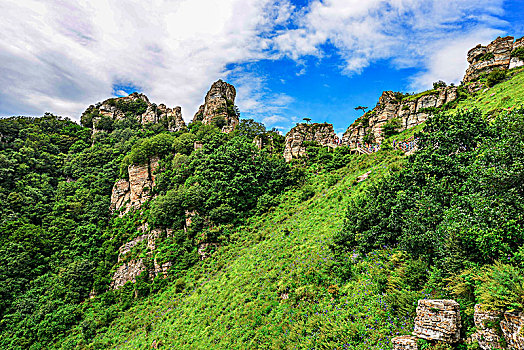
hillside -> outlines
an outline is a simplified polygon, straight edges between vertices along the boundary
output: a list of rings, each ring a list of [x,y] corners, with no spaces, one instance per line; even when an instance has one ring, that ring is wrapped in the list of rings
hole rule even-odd
[[[0,348],[13,349],[393,349],[392,338],[412,334],[419,299],[452,299],[458,301],[460,319],[455,342],[418,339],[420,349],[485,349],[485,334],[494,337],[490,345],[519,350],[524,343],[524,276],[524,67],[508,67],[515,60],[489,56],[489,66],[470,51],[469,81],[461,86],[443,86],[413,95],[385,92],[376,107],[350,126],[342,141],[335,135],[331,124],[298,124],[285,137],[253,120],[240,119],[233,86],[220,80],[212,85],[192,122],[185,126],[179,107],[158,106],[139,93],[107,100],[88,107],[82,116],[82,125],[48,114],[40,118],[13,117],[0,120],[0,198],[4,204],[0,209]],[[498,315],[490,325],[478,326],[479,304]],[[476,50],[484,53],[509,38]],[[506,314],[515,322],[507,327]]]

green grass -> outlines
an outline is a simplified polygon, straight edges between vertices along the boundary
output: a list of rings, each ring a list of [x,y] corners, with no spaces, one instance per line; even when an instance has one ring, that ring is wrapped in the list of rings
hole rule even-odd
[[[524,105],[524,68],[520,67],[508,71],[508,80],[498,84],[491,88],[484,89],[476,95],[462,101],[458,104],[457,108],[468,109],[479,108],[489,115],[494,115],[505,109],[512,109]]]
[[[313,174],[308,183],[315,188],[316,196],[304,202],[299,201],[300,190],[292,190],[285,194],[280,205],[269,213],[253,218],[235,233],[231,243],[223,247],[212,257],[200,263],[187,272],[185,293],[176,293],[173,282],[165,291],[150,297],[124,313],[104,332],[95,338],[91,348],[145,349],[156,343],[167,349],[272,349],[343,348],[345,343],[347,349],[389,349],[389,339],[399,333],[409,333],[411,319],[395,319],[387,307],[374,278],[389,256],[389,252],[377,253],[356,260],[353,278],[346,284],[333,273],[333,258],[329,245],[333,234],[341,229],[347,204],[370,183],[390,170],[391,166],[399,168],[404,160],[396,153],[379,152],[373,155],[355,157],[347,167],[333,173]],[[66,348],[81,340],[80,330],[76,328],[67,340],[56,346]],[[371,170],[370,178],[356,185],[355,178]],[[327,183],[336,183],[328,188]]]

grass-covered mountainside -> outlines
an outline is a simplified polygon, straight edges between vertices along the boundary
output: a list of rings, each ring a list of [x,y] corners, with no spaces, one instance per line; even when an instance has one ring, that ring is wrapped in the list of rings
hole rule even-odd
[[[453,108],[434,115],[424,125],[390,137],[399,141],[418,133],[418,151],[408,157],[385,141],[381,150],[369,155],[353,154],[345,145],[334,150],[309,144],[306,157],[287,163],[283,160],[283,137],[250,120],[242,120],[233,133],[223,133],[215,126],[195,122],[182,131],[170,132],[160,124],[138,124],[130,112],[110,129],[92,134],[92,129],[52,115],[35,118],[14,117],[0,120],[0,343],[2,349],[391,349],[391,337],[412,332],[416,300],[423,298],[453,298],[461,302],[464,340],[473,330],[473,306],[479,302],[493,309],[520,310],[524,308],[524,143],[524,71],[515,68],[498,84],[468,95]],[[109,211],[113,184],[126,176],[129,165],[142,164],[153,157],[160,157],[152,199],[139,208],[123,215]],[[119,247],[143,233],[144,222],[151,229],[172,229],[172,234],[158,239],[152,255],[144,242],[131,248],[131,259],[142,259],[147,264],[172,262],[166,276],[144,273],[118,290],[111,287],[111,280],[119,265]],[[213,248],[203,260],[197,250],[203,243]],[[257,135],[267,141],[261,151],[252,142]],[[473,350],[479,345],[460,342],[454,347]],[[424,343],[425,348],[446,349],[448,345]],[[185,225],[188,212],[193,214],[191,225]],[[203,149],[195,150],[194,141],[203,143]]]

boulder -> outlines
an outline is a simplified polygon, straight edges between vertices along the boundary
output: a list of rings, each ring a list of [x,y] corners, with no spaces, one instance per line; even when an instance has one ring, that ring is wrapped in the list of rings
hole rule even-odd
[[[431,341],[441,341],[447,343],[454,343],[460,340],[460,334],[461,320],[459,304],[453,300],[428,300],[424,299],[419,301],[416,311],[415,325],[413,335]]]
[[[406,335],[402,336],[396,337],[391,340],[393,346],[392,350],[418,350],[417,339],[417,338],[412,336]]]

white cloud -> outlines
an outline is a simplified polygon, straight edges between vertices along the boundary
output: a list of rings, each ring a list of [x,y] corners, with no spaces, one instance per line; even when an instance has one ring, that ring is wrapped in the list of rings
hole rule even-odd
[[[191,118],[212,81],[227,76],[226,65],[269,57],[267,31],[288,20],[294,8],[285,0],[156,0],[151,2],[135,1],[122,2],[117,0],[81,2],[69,2],[65,0],[38,1],[32,0],[9,0],[0,2],[0,85],[0,115],[21,114],[39,115],[47,111],[77,118],[86,106],[111,96],[114,84],[138,86],[153,101],[170,105],[182,105],[185,119]]]
[[[505,23],[496,17],[502,14],[503,0],[370,0],[314,0],[297,21],[297,28],[279,33],[274,40],[274,49],[284,53],[294,59],[309,55],[321,57],[325,54],[321,47],[327,43],[334,46],[344,61],[343,72],[348,75],[359,73],[373,62],[383,59],[390,59],[397,68],[416,67],[427,67],[428,74],[419,75],[415,80],[418,85],[426,84],[425,79],[432,79],[438,73],[443,73],[441,78],[456,81],[459,75],[463,74],[465,52],[475,40],[490,40],[497,31],[490,29]],[[454,65],[458,65],[447,72],[442,67]],[[443,49],[447,47],[451,50],[446,53]]]
[[[185,119],[190,120],[211,83],[219,78],[232,80],[238,89],[237,102],[241,110],[260,120],[266,119],[268,123],[291,123],[291,119],[284,120],[286,108],[294,100],[289,96],[271,92],[264,77],[249,70],[249,64],[242,70],[227,70],[230,64],[255,62],[262,59],[277,59],[287,56],[296,59],[300,74],[307,73],[304,57],[310,55],[321,58],[328,53],[325,47],[334,47],[344,62],[342,70],[345,74],[358,73],[377,60],[388,59],[397,67],[425,67],[426,71],[413,77],[413,87],[422,87],[437,79],[455,81],[462,75],[465,64],[465,50],[478,42],[488,42],[497,32],[493,29],[505,24],[498,18],[502,13],[503,0],[313,0],[306,8],[296,8],[287,0],[161,0],[145,1],[94,0],[87,2],[73,2],[65,0],[3,0],[0,5],[0,115],[22,114],[39,115],[46,111],[77,118],[86,106],[111,96],[115,84],[136,86],[154,102],[182,106]]]

